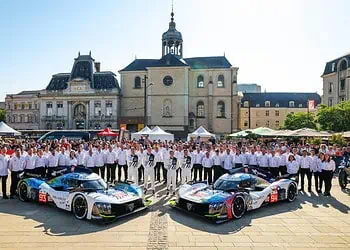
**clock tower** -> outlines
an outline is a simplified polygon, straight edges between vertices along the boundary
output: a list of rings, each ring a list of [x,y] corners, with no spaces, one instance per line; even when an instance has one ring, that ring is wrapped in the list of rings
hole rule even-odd
[[[176,29],[176,24],[174,21],[174,16],[173,7],[172,9],[171,16],[171,20],[169,24],[169,29],[165,32],[163,33],[162,38],[162,56],[169,54],[172,54],[179,58],[183,58],[183,43],[182,34],[178,31]]]

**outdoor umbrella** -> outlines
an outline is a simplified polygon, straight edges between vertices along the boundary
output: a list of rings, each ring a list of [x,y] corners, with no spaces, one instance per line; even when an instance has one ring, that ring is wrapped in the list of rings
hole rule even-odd
[[[111,128],[105,128],[104,130],[98,133],[98,136],[103,137],[109,137],[107,136],[112,137],[116,137],[120,134],[114,132],[109,129]]]

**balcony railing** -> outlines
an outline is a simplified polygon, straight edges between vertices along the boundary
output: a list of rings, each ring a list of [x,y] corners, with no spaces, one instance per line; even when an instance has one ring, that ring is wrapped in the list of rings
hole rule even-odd
[[[67,116],[58,116],[54,115],[50,116],[51,115],[45,115],[47,116],[43,116],[42,115],[41,120],[46,121],[63,121],[67,119]]]
[[[103,115],[99,116],[90,116],[90,121],[117,121],[117,116],[108,116]]]

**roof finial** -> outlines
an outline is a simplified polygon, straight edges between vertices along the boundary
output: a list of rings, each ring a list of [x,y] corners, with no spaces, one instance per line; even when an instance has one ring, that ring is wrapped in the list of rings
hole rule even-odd
[[[89,54],[91,57],[91,51],[90,49]]]
[[[224,58],[225,56],[225,50],[224,52]]]
[[[80,55],[80,51],[78,51],[78,58]]]
[[[172,7],[171,18],[171,22],[175,21],[174,20],[174,16],[173,7],[173,0],[172,1]]]

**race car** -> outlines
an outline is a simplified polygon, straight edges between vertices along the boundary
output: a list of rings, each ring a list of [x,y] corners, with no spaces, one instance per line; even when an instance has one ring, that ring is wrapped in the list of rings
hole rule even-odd
[[[291,202],[295,200],[297,195],[297,183],[289,179],[281,179],[276,181],[270,182],[258,176],[245,173],[236,173],[232,174],[226,174],[222,176],[214,183],[213,187],[208,186],[206,182],[192,183],[185,184],[181,186],[176,194],[176,198],[169,202],[169,206],[207,218],[219,223],[234,219],[239,219],[248,211],[256,209],[266,204],[278,202],[284,200]]]
[[[73,173],[69,171],[49,180],[43,179],[39,177],[23,178],[18,184],[17,188],[19,199],[24,202],[31,201],[47,204],[52,204],[61,209],[73,212],[76,218],[80,220],[85,219],[96,219],[106,221],[111,221],[145,209],[151,204],[151,200],[144,200],[143,193],[141,188],[131,183],[116,183],[115,185],[109,186],[96,174],[86,169],[80,169],[76,168]]]

